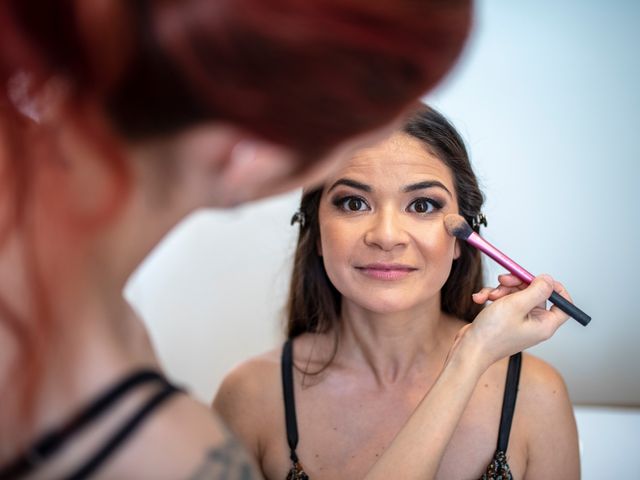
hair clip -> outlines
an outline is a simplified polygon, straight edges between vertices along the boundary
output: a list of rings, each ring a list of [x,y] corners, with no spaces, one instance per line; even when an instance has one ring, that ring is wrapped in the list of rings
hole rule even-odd
[[[481,212],[472,218],[472,229],[476,231],[478,231],[481,225],[487,227],[488,225],[487,219],[485,215]]]
[[[306,219],[305,213],[300,210],[297,210],[293,215],[291,218],[290,224],[293,225],[298,222],[301,228],[305,227]]]

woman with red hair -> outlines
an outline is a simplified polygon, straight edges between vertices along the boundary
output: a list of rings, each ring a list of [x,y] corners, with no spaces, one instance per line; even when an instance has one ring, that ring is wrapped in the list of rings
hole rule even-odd
[[[233,206],[320,178],[338,153],[373,138],[445,74],[461,50],[470,26],[469,1],[259,0],[4,0],[0,5],[0,406],[0,478],[257,478],[250,459],[206,407],[180,393],[161,373],[144,327],[121,295],[125,281],[145,256],[180,219],[197,208]],[[440,445],[459,416],[455,408],[444,423],[426,427],[419,415],[414,425],[434,436],[434,449],[426,463],[415,466],[425,478],[441,453]],[[457,385],[444,371],[441,384],[425,404],[424,415]],[[378,471],[383,479],[405,454],[392,449]],[[514,343],[535,343],[549,332],[540,331],[511,337]],[[531,288],[530,308],[539,301]],[[475,345],[486,346],[490,337]]]

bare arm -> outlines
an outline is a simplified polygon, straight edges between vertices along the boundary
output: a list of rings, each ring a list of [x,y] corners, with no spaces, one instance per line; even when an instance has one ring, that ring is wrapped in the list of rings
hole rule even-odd
[[[224,443],[207,451],[204,460],[195,473],[188,478],[191,480],[216,480],[220,479],[235,480],[255,480],[263,478],[258,472],[243,446],[235,439],[229,435]]]
[[[475,300],[481,303],[487,300],[496,300],[492,305],[483,310],[473,323],[462,329],[437,380],[387,450],[366,476],[367,480],[395,478],[412,479],[430,479],[435,477],[440,461],[481,375],[494,362],[549,338],[568,317],[554,306],[549,310],[544,309],[544,301],[552,291],[551,278],[537,278],[530,286],[519,291],[523,286],[511,276],[501,278],[502,287],[496,290],[483,289]],[[562,285],[555,283],[555,290],[568,297]]]

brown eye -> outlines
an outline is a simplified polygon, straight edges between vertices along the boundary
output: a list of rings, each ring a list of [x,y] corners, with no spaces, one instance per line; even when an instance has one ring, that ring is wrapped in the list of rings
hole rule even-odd
[[[422,201],[418,201],[414,203],[414,208],[417,213],[423,213],[427,212],[429,208],[429,204],[425,201],[420,200]]]
[[[443,208],[439,203],[434,200],[427,198],[418,198],[409,205],[408,210],[415,213],[424,214],[432,213],[436,210]]]
[[[347,210],[354,211],[359,211],[363,209],[364,203],[362,200],[356,197],[352,197],[345,200],[345,205]]]
[[[346,212],[362,212],[370,210],[370,208],[366,200],[358,196],[344,196],[333,199],[331,202],[335,207],[341,211]]]
[[[339,197],[332,201],[332,202],[336,207],[345,212],[360,212],[364,211],[369,210],[369,207],[365,200],[359,197],[355,196],[346,196],[344,197]]]

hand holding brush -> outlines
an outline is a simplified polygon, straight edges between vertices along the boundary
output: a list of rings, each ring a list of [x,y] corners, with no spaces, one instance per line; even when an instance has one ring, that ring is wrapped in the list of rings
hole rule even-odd
[[[488,242],[472,229],[467,222],[462,216],[455,214],[450,214],[445,216],[444,223],[447,230],[451,235],[472,245],[487,255],[510,272],[516,277],[529,285],[535,277],[530,273],[495,247]],[[567,314],[585,326],[591,321],[591,317],[584,312],[568,300],[561,296],[557,291],[553,291],[548,300]]]

